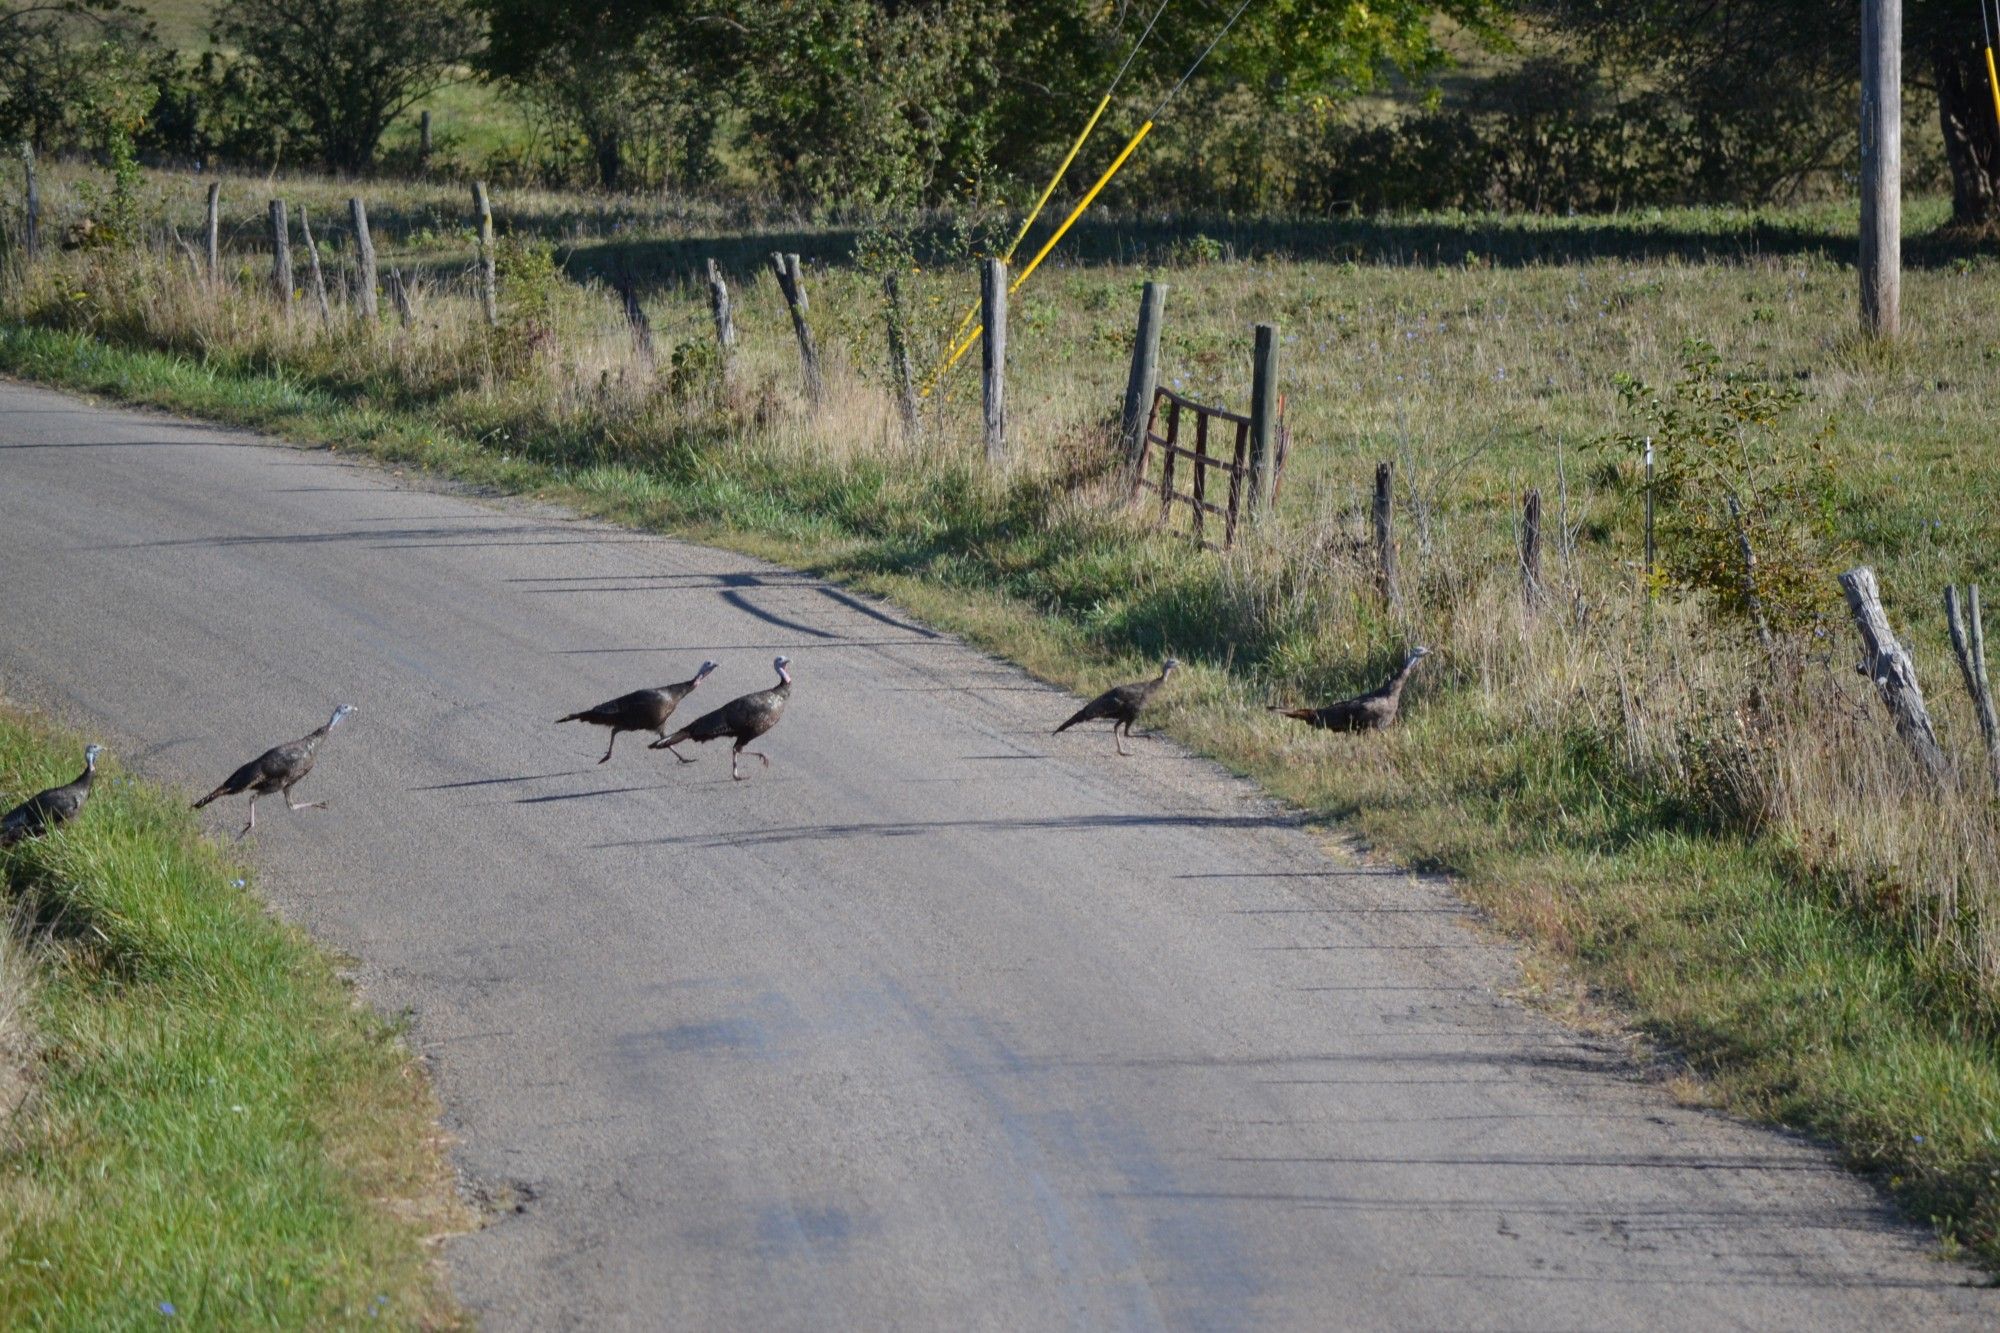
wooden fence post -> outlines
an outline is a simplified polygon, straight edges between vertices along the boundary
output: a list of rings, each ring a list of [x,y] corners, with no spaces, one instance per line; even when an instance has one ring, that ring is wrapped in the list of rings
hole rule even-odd
[[[823,399],[823,383],[817,349],[810,326],[807,321],[808,301],[803,281],[800,259],[797,254],[774,253],[771,257],[781,290],[791,315],[800,352],[805,392],[808,402],[817,408]]]
[[[402,327],[407,328],[414,323],[414,307],[408,284],[399,268],[391,268],[387,286]]]
[[[982,365],[982,392],[984,439],[989,464],[1001,464],[1006,458],[1005,375],[1008,266],[1004,260],[990,257],[981,264],[981,293],[983,326]]]
[[[1520,551],[1522,590],[1525,601],[1531,609],[1539,606],[1544,596],[1541,555],[1542,547],[1542,497],[1538,488],[1529,488],[1523,496],[1522,526]]]
[[[1253,371],[1250,436],[1250,486],[1249,505],[1254,515],[1263,516],[1272,509],[1276,490],[1279,400],[1279,341],[1277,325],[1260,323],[1254,327]]]
[[[1743,571],[1742,582],[1745,601],[1758,631],[1760,642],[1768,661],[1775,661],[1775,642],[1761,598],[1757,575],[1757,558],[1744,519],[1740,502],[1732,493],[1727,499],[1727,506],[1734,525]]]
[[[1145,434],[1158,384],[1158,357],[1167,284],[1149,281],[1144,284],[1120,426],[1120,436],[1128,470],[1136,472],[1144,452]]]
[[[330,326],[330,310],[319,250],[310,228],[308,210],[302,203],[299,217],[302,237],[307,251],[310,283],[320,316],[323,330]]]
[[[475,182],[473,186],[474,206],[477,214],[480,288],[483,313],[489,327],[497,326],[497,265],[495,251],[493,221],[487,189],[483,182]]]
[[[286,207],[282,200],[274,199],[269,202],[269,222],[273,248],[273,264],[272,281],[274,294],[289,317],[292,300],[292,269]]]
[[[31,262],[38,258],[40,245],[40,203],[35,154],[31,143],[23,140],[20,151],[23,163],[25,200],[24,211],[24,246],[26,257]]]
[[[712,319],[714,323],[720,360],[722,380],[726,387],[733,379],[735,352],[737,337],[733,322],[733,312],[729,290],[718,264],[713,258],[708,258],[706,265]]]
[[[1384,603],[1393,606],[1400,600],[1397,582],[1397,552],[1393,529],[1393,468],[1391,462],[1378,462],[1372,506],[1373,537],[1377,555],[1377,587]]]
[[[906,440],[914,441],[921,437],[921,421],[911,359],[907,339],[907,315],[897,274],[892,271],[884,275],[884,288],[887,305],[887,323],[888,349],[902,427]]]
[[[615,288],[619,294],[624,315],[633,340],[634,350],[648,372],[652,372],[656,365],[656,355],[650,322],[629,271],[623,271],[615,281]]]
[[[417,170],[420,175],[428,175],[432,148],[432,112],[427,109],[420,112],[419,127],[419,139],[417,161]]]
[[[351,197],[349,201],[350,217],[356,242],[356,295],[362,315],[371,322],[378,318],[377,279],[376,257],[369,229],[365,207],[360,197]]]
[[[1864,334],[1874,338],[1896,338],[1900,329],[1902,122],[1902,0],[1862,0],[1862,88],[1860,133],[1861,191],[1860,251],[1861,319]]]
[[[1862,641],[1865,655],[1858,668],[1873,681],[1897,729],[1930,779],[1942,782],[1948,773],[1948,765],[1927,710],[1910,655],[1896,637],[1882,607],[1878,582],[1872,569],[1863,565],[1838,576]]]
[[[208,281],[212,284],[219,280],[220,272],[219,233],[219,209],[220,181],[213,181],[208,185],[205,225],[205,255]]]
[[[1979,586],[1973,583],[1968,590],[1966,613],[1962,615],[1957,587],[1948,585],[1945,600],[1950,637],[1979,720],[1989,763],[1989,771],[1996,786],[2000,788],[2000,717],[1997,717],[1986,665]]]

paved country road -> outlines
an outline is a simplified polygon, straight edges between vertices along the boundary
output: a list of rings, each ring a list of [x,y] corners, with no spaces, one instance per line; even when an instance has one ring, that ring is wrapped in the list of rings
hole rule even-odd
[[[132,768],[198,792],[266,745],[307,732],[340,700],[358,704],[304,789],[333,808],[294,815],[269,801],[256,838],[262,889],[330,946],[353,953],[375,1004],[413,1011],[469,1181],[525,1207],[448,1246],[453,1286],[488,1328],[551,1328],[1993,1328],[2000,1301],[1810,1144],[1676,1106],[1605,1043],[1567,1031],[1504,998],[1511,962],[1442,887],[1330,859],[1292,815],[1210,765],[1143,738],[1123,761],[1102,732],[1048,735],[1074,701],[956,642],[822,582],[724,552],[420,490],[340,457],[0,384],[0,686],[98,732]],[[768,685],[778,652],[795,659],[791,710],[766,743],[774,764],[732,784],[721,746],[684,768],[630,736],[601,768],[603,733],[552,719],[631,687],[686,678],[705,655],[723,664],[687,709]],[[219,833],[241,826],[234,801],[206,812]]]

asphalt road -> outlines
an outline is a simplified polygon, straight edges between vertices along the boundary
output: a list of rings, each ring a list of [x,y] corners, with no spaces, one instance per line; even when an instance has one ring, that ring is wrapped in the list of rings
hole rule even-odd
[[[1256,790],[1153,739],[1122,761],[1102,732],[1048,735],[1074,701],[963,645],[823,583],[729,553],[417,489],[347,459],[0,384],[0,687],[98,731],[128,766],[199,793],[265,746],[309,731],[341,700],[359,705],[301,791],[333,807],[294,815],[267,800],[256,837],[264,891],[329,945],[353,953],[374,1003],[415,1012],[414,1040],[433,1062],[464,1174],[490,1197],[523,1205],[448,1247],[453,1285],[488,1328],[1994,1328],[2000,1303],[1810,1144],[1677,1106],[1609,1043],[1570,1032],[1504,998],[1513,965],[1444,887],[1336,860]],[[687,710],[768,685],[777,652],[795,659],[791,710],[765,743],[774,765],[734,784],[721,746],[684,768],[630,736],[601,768],[602,733],[552,719],[635,686],[685,678],[705,655],[723,663]],[[205,812],[218,833],[241,826],[240,801]]]

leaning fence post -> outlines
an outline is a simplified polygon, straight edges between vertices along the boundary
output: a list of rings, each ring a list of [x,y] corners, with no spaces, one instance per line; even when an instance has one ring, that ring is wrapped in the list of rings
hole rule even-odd
[[[2000,720],[1996,715],[1986,664],[1979,586],[1973,583],[1968,589],[1967,604],[1962,615],[1957,587],[1948,585],[1945,600],[1950,637],[1979,720],[1986,748],[1990,773],[1996,785],[2000,788]]]
[[[1279,401],[1279,339],[1276,325],[1259,323],[1254,331],[1253,372],[1250,436],[1250,507],[1257,516],[1265,515],[1273,506],[1276,484]]]
[[[391,268],[387,285],[401,325],[406,329],[414,323],[414,308],[408,284],[399,268]]]
[[[982,398],[985,447],[989,463],[1002,463],[1006,457],[1005,374],[1007,304],[1007,264],[1003,259],[989,258],[981,264],[981,292],[983,328],[982,365]]]
[[[269,222],[273,248],[273,265],[272,280],[274,295],[289,316],[292,298],[292,269],[286,207],[282,200],[274,199],[269,202]]]
[[[1838,576],[1863,644],[1864,657],[1858,669],[1873,681],[1896,727],[1925,771],[1933,780],[1942,781],[1948,772],[1948,765],[1927,710],[1910,655],[1895,636],[1881,604],[1879,586],[1873,569],[1862,565]]]
[[[635,354],[649,374],[656,368],[656,356],[652,328],[629,270],[621,273],[614,283],[633,342]]]
[[[806,318],[808,304],[799,255],[774,253],[771,257],[781,290],[790,312],[799,346],[806,397],[812,406],[817,407],[823,398],[823,384],[816,344]]]
[[[310,283],[320,316],[323,329],[330,326],[330,310],[318,247],[311,231],[307,206],[302,204],[300,210],[300,223],[302,238],[306,247],[309,266]]]
[[[365,207],[360,197],[351,197],[349,201],[350,216],[356,244],[356,293],[363,316],[372,322],[378,318],[376,257],[369,229]]]
[[[712,318],[714,322],[723,382],[726,386],[733,377],[734,350],[737,342],[730,293],[719,266],[712,257],[706,263]]]
[[[417,169],[420,175],[428,174],[432,149],[432,112],[427,109],[420,112]]]
[[[218,280],[220,272],[219,237],[219,207],[220,181],[212,181],[208,186],[205,225],[205,244],[207,276],[211,285]]]
[[[1732,494],[1727,497],[1727,507],[1731,515],[1743,568],[1742,581],[1745,603],[1752,615],[1767,661],[1774,660],[1775,643],[1759,590],[1757,575],[1757,559],[1744,518],[1740,501]]]
[[[1529,488],[1523,495],[1522,525],[1520,558],[1523,596],[1530,608],[1539,606],[1544,594],[1541,559],[1542,537],[1542,497],[1538,488]]]
[[[905,438],[913,441],[921,436],[921,421],[911,359],[907,339],[907,316],[897,274],[892,271],[884,275],[884,289],[887,305],[888,349],[900,417]]]
[[[1373,536],[1377,554],[1377,588],[1385,604],[1394,605],[1399,599],[1397,580],[1397,552],[1393,529],[1393,468],[1391,462],[1378,462],[1372,506]]]
[[[1144,284],[1121,420],[1121,440],[1128,469],[1136,472],[1143,455],[1146,429],[1158,383],[1158,359],[1165,297],[1169,288],[1163,283],[1149,281]]]
[[[486,187],[483,182],[475,182],[472,188],[478,228],[478,258],[481,300],[484,316],[489,327],[497,326],[497,274],[492,213]]]
[[[24,246],[27,259],[33,261],[38,257],[40,241],[40,202],[34,149],[31,143],[23,140],[20,151],[23,163],[25,203],[24,210]]]

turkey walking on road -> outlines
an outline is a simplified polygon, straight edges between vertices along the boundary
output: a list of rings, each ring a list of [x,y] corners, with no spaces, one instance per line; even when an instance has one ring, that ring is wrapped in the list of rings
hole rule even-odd
[[[1316,708],[1288,708],[1278,705],[1271,706],[1271,710],[1308,723],[1316,728],[1336,731],[1353,732],[1383,729],[1394,723],[1398,717],[1401,692],[1416,664],[1431,653],[1427,647],[1419,646],[1412,650],[1404,664],[1389,681],[1369,693]]]
[[[316,748],[340,722],[356,709],[344,703],[336,708],[327,723],[305,737],[273,748],[242,766],[214,790],[194,803],[192,808],[199,809],[220,798],[250,792],[249,821],[236,837],[240,839],[255,829],[255,801],[259,796],[275,792],[283,794],[290,811],[325,808],[326,802],[293,803],[291,790],[312,771],[316,757]]]
[[[748,752],[769,767],[768,756],[744,749],[749,743],[767,732],[780,720],[793,682],[788,671],[789,658],[779,655],[773,662],[780,680],[774,687],[739,697],[650,745],[650,749],[666,748],[683,762],[692,762],[672,748],[683,741],[705,742],[732,736],[735,741],[731,754],[733,779],[742,780],[737,757]]]
[[[65,785],[42,791],[0,817],[0,847],[7,847],[34,837],[68,822],[79,813],[90,794],[94,781],[96,760],[103,747],[91,743],[85,750],[85,770],[77,779]]]
[[[1139,714],[1159,688],[1180,665],[1177,659],[1168,658],[1163,662],[1160,674],[1149,680],[1120,685],[1104,692],[1055,729],[1057,734],[1080,723],[1094,720],[1111,719],[1115,746],[1120,755],[1129,755],[1119,735],[1121,725],[1127,738]]]
[[[680,683],[636,691],[557,720],[558,724],[579,721],[611,728],[610,743],[599,765],[611,759],[617,736],[625,731],[650,731],[663,740],[666,734],[665,725],[680,701],[695,690],[718,665],[715,661],[705,660],[691,679]]]

